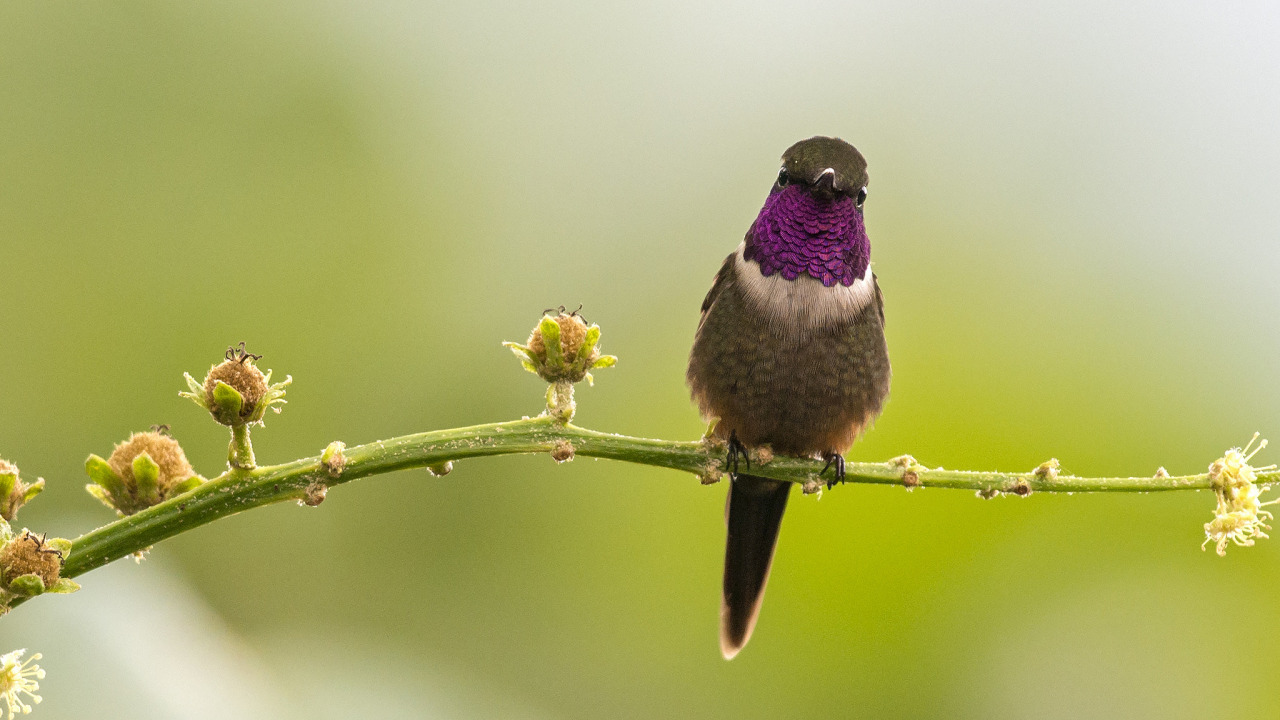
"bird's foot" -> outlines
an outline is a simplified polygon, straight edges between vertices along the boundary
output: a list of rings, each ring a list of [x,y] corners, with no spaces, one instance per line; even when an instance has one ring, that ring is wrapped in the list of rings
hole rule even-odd
[[[738,439],[736,435],[736,431],[732,431],[728,441],[728,452],[725,466],[731,477],[736,476],[739,472],[739,462],[745,465],[746,469],[750,470],[750,459],[748,450]]]
[[[822,454],[827,463],[820,472],[819,477],[826,473],[828,469],[834,468],[834,475],[832,479],[827,481],[827,489],[831,489],[836,484],[845,482],[845,459],[840,453],[832,452]]]

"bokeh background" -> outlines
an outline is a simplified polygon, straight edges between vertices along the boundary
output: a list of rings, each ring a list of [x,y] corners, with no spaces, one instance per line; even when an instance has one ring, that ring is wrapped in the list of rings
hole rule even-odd
[[[934,467],[1029,469],[1053,455],[1078,474],[1194,473],[1257,430],[1280,438],[1280,201],[1280,9],[1266,2],[583,3],[233,2],[5,3],[0,15],[0,453],[50,483],[21,524],[72,538],[111,518],[84,490],[83,458],[155,423],[168,423],[204,475],[220,472],[227,437],[178,393],[183,370],[199,374],[240,339],[294,381],[286,411],[255,434],[260,462],[313,455],[335,438],[351,443],[538,412],[543,388],[498,343],[524,337],[544,307],[581,304],[621,363],[580,394],[579,422],[595,429],[687,440],[702,431],[683,384],[684,361],[709,279],[753,219],[789,143],[817,133],[845,136],[870,159],[867,219],[886,302],[895,386],[885,414],[852,456],[878,460],[909,452]],[[45,653],[41,718],[592,718],[596,717],[1129,718],[1275,717],[1280,548],[1275,540],[1219,558],[1198,548],[1214,502],[1208,493],[977,499],[968,492],[853,486],[791,503],[761,624],[749,648],[731,664],[719,659],[716,632],[725,486],[701,487],[691,476],[617,463],[517,457],[463,462],[446,479],[405,472],[338,487],[317,510],[286,504],[227,519],[159,545],[141,565],[125,561],[85,576],[79,595],[38,600],[0,621],[0,645]]]

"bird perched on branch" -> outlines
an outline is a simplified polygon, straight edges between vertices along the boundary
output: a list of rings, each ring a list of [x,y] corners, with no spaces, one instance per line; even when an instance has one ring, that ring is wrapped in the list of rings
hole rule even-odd
[[[793,144],[782,156],[782,166],[761,211],[740,246],[725,259],[703,304],[686,378],[704,418],[716,421],[714,433],[728,444],[731,485],[726,509],[727,531],[720,628],[721,651],[727,659],[735,656],[749,640],[759,613],[791,484],[749,475],[748,448],[767,445],[776,453],[826,458],[831,484],[844,479],[844,453],[880,412],[890,388],[890,366],[883,330],[883,300],[870,264],[870,244],[862,218],[868,179],[865,158],[852,146],[838,138],[816,137]]]

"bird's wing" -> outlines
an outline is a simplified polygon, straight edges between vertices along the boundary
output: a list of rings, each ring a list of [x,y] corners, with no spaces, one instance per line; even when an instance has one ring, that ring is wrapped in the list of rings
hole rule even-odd
[[[736,253],[736,251],[727,257],[716,275],[711,288],[705,297],[701,307],[701,313],[704,318],[718,296],[724,288],[731,280],[733,276]]]
[[[874,272],[872,276],[876,295],[877,308],[882,328],[884,325],[885,320],[884,313],[884,305],[882,292],[878,284],[878,280]],[[704,312],[706,307],[704,303]]]

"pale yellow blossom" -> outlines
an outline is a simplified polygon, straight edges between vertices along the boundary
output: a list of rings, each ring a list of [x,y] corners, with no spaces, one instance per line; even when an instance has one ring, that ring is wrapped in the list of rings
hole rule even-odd
[[[42,698],[34,693],[39,689],[38,680],[43,680],[46,672],[34,663],[42,657],[39,653],[35,654],[25,662],[20,661],[26,649],[18,649],[0,657],[0,698],[7,707],[7,719],[12,720],[17,713],[26,714],[32,712],[32,705],[41,703]],[[28,696],[30,704],[24,700],[23,695]]]
[[[1267,488],[1257,487],[1257,470],[1270,470],[1276,467],[1254,468],[1249,463],[1255,454],[1267,446],[1267,441],[1263,440],[1253,449],[1253,444],[1260,436],[1256,433],[1245,448],[1232,448],[1208,468],[1217,500],[1215,519],[1204,525],[1206,536],[1202,549],[1212,541],[1218,555],[1223,557],[1230,542],[1240,546],[1253,546],[1256,538],[1268,538],[1266,531],[1272,529],[1266,522],[1273,519],[1272,513],[1262,508],[1280,501],[1260,502],[1260,496]]]

